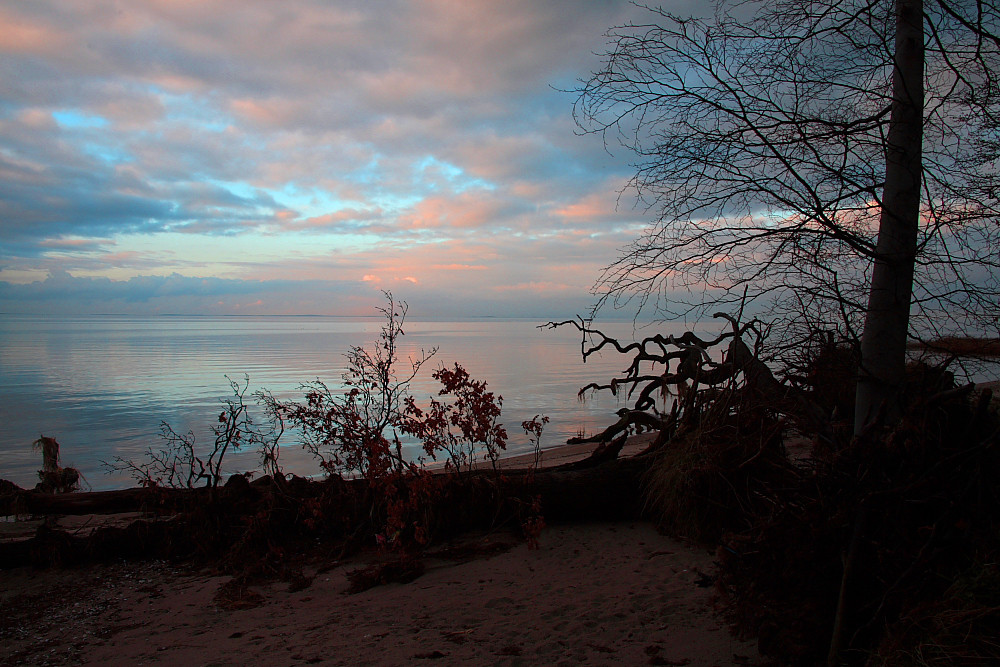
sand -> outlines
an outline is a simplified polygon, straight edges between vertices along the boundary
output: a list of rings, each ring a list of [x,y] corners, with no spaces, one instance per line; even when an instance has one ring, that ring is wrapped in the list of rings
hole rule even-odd
[[[704,574],[713,570],[710,552],[660,535],[650,524],[638,522],[554,527],[543,531],[537,550],[502,533],[466,537],[466,543],[509,550],[463,562],[431,557],[424,575],[409,583],[385,585],[349,595],[347,573],[365,563],[353,560],[318,573],[316,563],[304,567],[305,581],[252,585],[240,602],[220,603],[215,595],[229,578],[157,562],[90,566],[81,569],[36,571],[26,568],[0,573],[0,660],[3,664],[214,665],[392,665],[417,664],[550,665],[724,665],[757,663],[759,658],[753,645],[735,640],[713,610],[711,587],[705,587]]]
[[[218,594],[232,577],[162,562],[106,564],[70,569],[0,571],[0,665],[287,665],[310,664],[346,665],[463,664],[490,665],[740,665],[761,663],[754,644],[734,639],[713,607],[710,578],[714,563],[709,549],[660,535],[649,522],[571,524],[545,528],[535,549],[506,531],[474,534],[432,549],[423,575],[409,583],[384,585],[350,595],[348,573],[374,562],[378,554],[358,555],[343,563],[304,557],[301,575],[293,582],[267,581],[241,589],[238,596]],[[550,466],[581,458],[594,449],[592,444],[545,451],[543,465]],[[624,454],[640,450],[646,443],[637,438]],[[523,466],[527,458],[505,461],[506,466]]]

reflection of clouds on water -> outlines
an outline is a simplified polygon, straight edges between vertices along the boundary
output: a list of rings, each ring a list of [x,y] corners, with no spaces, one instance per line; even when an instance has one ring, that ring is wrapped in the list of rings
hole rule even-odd
[[[249,374],[250,392],[264,387],[280,398],[301,398],[299,383],[319,378],[335,387],[345,366],[344,354],[351,345],[370,345],[378,335],[380,320],[324,318],[94,317],[67,319],[7,316],[0,325],[0,399],[5,427],[0,435],[0,476],[24,485],[33,485],[40,462],[29,446],[41,434],[56,437],[63,446],[64,464],[78,466],[95,489],[119,486],[130,481],[106,476],[98,462],[119,456],[139,459],[148,447],[160,447],[159,424],[164,420],[180,432],[194,431],[199,443],[208,444],[221,399],[228,398],[226,375],[238,380]],[[542,448],[561,444],[581,430],[589,434],[607,427],[621,403],[605,391],[577,401],[577,389],[592,381],[606,381],[627,366],[625,358],[610,352],[581,362],[579,333],[571,329],[539,330],[535,320],[488,320],[461,322],[407,322],[400,350],[404,360],[436,346],[440,351],[410,387],[419,404],[424,403],[440,389],[430,372],[436,367],[461,363],[475,379],[485,380],[493,392],[503,396],[503,421],[509,433],[508,453],[524,452],[531,448],[519,425],[539,413],[551,417],[542,438]],[[288,472],[312,474],[316,464],[289,433],[283,440],[281,462]],[[256,469],[255,455],[248,453],[227,459],[234,469]],[[631,340],[632,323],[610,323],[607,333]]]

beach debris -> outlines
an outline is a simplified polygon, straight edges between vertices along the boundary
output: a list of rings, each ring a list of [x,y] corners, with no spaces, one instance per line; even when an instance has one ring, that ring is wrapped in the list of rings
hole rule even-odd
[[[245,577],[237,576],[220,586],[213,598],[213,602],[222,609],[231,611],[249,609],[261,606],[265,601],[264,596],[250,588]]]
[[[78,489],[81,477],[78,470],[71,467],[63,468],[59,466],[60,452],[60,446],[55,438],[40,435],[40,437],[32,443],[33,450],[42,452],[43,460],[43,469],[38,472],[40,481],[34,489],[48,493],[68,493]]]
[[[356,594],[387,583],[410,583],[424,574],[425,566],[421,560],[415,558],[406,557],[385,562],[378,563],[351,571],[347,575],[350,585],[346,593],[351,594]]]
[[[414,654],[413,659],[439,659],[447,657],[448,654],[444,653],[439,650],[435,650],[430,652],[423,652]]]

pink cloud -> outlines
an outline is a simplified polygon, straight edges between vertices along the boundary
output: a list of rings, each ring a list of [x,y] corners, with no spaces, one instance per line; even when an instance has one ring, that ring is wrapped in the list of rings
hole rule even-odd
[[[52,117],[51,113],[47,110],[33,108],[22,111],[18,115],[17,120],[22,124],[33,130],[55,130],[57,125]]]
[[[553,211],[554,215],[561,217],[569,221],[591,221],[612,216],[615,212],[614,192],[609,193],[603,192],[589,194],[574,202]]]
[[[613,258],[616,229],[606,229],[615,196],[591,194],[602,188],[601,172],[576,159],[569,100],[557,109],[551,86],[587,71],[586,59],[627,3],[539,3],[534,0],[409,0],[376,5],[303,0],[287,5],[256,0],[151,0],[142,3],[44,2],[10,3],[0,11],[0,50],[29,54],[53,74],[8,94],[19,102],[0,129],[25,147],[0,163],[0,179],[21,185],[37,178],[39,191],[63,196],[56,178],[68,178],[64,196],[80,198],[82,210],[94,210],[90,231],[99,243],[109,235],[158,230],[185,223],[184,231],[234,234],[234,243],[210,261],[179,252],[169,257],[169,267],[187,275],[216,272],[231,277],[338,282],[367,295],[389,285],[421,294],[463,295],[473,303],[496,284],[513,299],[534,289],[587,288],[595,270]],[[64,261],[120,277],[135,268],[163,265],[169,245],[144,257],[124,252],[96,256],[68,243],[49,245],[47,261]],[[52,122],[53,104],[108,121],[105,127],[68,128]],[[63,175],[63,165],[107,180],[101,192]],[[25,77],[13,67],[4,82],[12,89]],[[102,222],[125,208],[130,212],[120,225]],[[315,211],[306,198],[312,192],[316,202],[341,202]],[[290,234],[278,244],[260,232]],[[268,299],[270,309],[287,308],[279,299]],[[304,199],[284,199],[281,193],[299,192]],[[337,231],[366,233],[344,240]],[[377,234],[377,247],[359,246]],[[51,235],[70,235],[67,223]]]
[[[252,309],[256,309],[260,307],[260,306],[264,306],[265,302],[261,299],[254,300],[256,301],[242,304],[237,303],[232,306],[232,310]]]
[[[115,246],[115,241],[111,239],[96,239],[51,238],[41,241],[38,245],[47,248],[57,249],[82,250],[86,251],[99,249],[106,246]]]
[[[567,58],[566,42],[574,40],[574,30],[555,30],[572,22],[576,13],[546,7],[530,0],[487,0],[473,3],[460,0],[423,0],[414,11],[416,38],[423,52],[433,55],[435,69],[424,69],[425,63],[420,63],[424,72],[432,75],[431,82],[441,89],[456,95],[473,95],[484,88],[504,90],[540,76],[539,62]]]
[[[120,268],[122,267],[145,268],[157,263],[151,257],[149,253],[145,253],[134,251],[124,251],[116,253],[107,253],[101,256],[100,260],[107,265]]]
[[[430,229],[443,227],[472,228],[480,227],[497,221],[503,209],[503,203],[482,192],[468,192],[453,196],[434,196],[423,199],[410,210],[399,217],[399,222],[404,228],[423,229]]]
[[[67,36],[64,32],[49,26],[38,24],[3,8],[0,12],[0,52],[12,54],[40,54],[56,52],[65,47],[67,40]]]
[[[423,286],[454,287],[456,272],[462,272],[464,282],[472,283],[471,279],[467,281],[464,276],[482,275],[485,281],[494,280],[489,262],[496,261],[498,254],[485,245],[449,241],[436,243],[398,246],[382,245],[375,249],[344,255],[340,254],[304,255],[265,264],[246,265],[243,274],[258,279],[308,280],[343,280],[377,285],[395,282],[404,282]],[[461,261],[468,258],[476,261]]]
[[[210,83],[202,77],[193,74],[189,74],[173,72],[168,72],[162,73],[158,72],[147,75],[149,81],[159,88],[169,92],[182,95],[186,94],[199,93],[205,90],[209,87]]]
[[[286,99],[270,99],[238,98],[229,101],[229,109],[240,118],[248,120],[257,125],[276,127],[284,126],[294,121],[299,112],[301,103]]]
[[[502,135],[492,132],[476,137],[476,141],[460,144],[453,149],[457,160],[467,168],[471,174],[488,180],[511,179],[523,174],[526,167],[526,163],[546,149],[546,139],[538,134],[526,135]],[[530,192],[530,182],[521,184],[525,192]]]
[[[540,293],[563,292],[577,288],[568,284],[548,281],[539,281],[535,282],[521,283],[509,285],[498,285],[492,288],[497,292],[525,292]]]
[[[331,213],[290,222],[283,225],[283,229],[318,229],[338,226],[343,223],[376,220],[383,216],[383,211],[378,207],[369,209],[358,209],[354,208],[344,209]],[[285,220],[289,218],[288,211],[279,211],[279,219]]]
[[[455,264],[433,264],[429,268],[436,271],[440,270],[451,271],[478,271],[485,270],[487,267],[483,265]]]

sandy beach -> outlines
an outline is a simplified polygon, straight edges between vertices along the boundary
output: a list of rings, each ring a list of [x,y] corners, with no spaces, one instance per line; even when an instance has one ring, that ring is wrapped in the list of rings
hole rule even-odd
[[[228,578],[158,562],[92,566],[80,569],[35,571],[25,568],[0,574],[3,614],[0,657],[4,664],[45,665],[92,664],[141,665],[284,665],[307,664],[356,665],[446,664],[549,665],[714,665],[753,664],[758,656],[753,645],[735,640],[712,610],[711,587],[703,587],[702,574],[713,569],[710,552],[660,535],[650,524],[641,523],[559,526],[543,531],[537,550],[502,533],[467,537],[465,541],[503,552],[462,562],[430,556],[426,573],[411,583],[386,585],[349,595],[347,573],[360,565],[354,560],[321,572],[317,563],[304,567],[305,580],[254,585],[241,601],[221,603],[216,594]]]
[[[209,570],[157,561],[94,565],[68,569],[21,568],[0,573],[0,662],[5,665],[285,665],[308,664],[359,665],[446,664],[523,665],[667,665],[715,666],[760,663],[755,645],[734,639],[714,609],[708,576],[714,569],[710,550],[661,535],[648,522],[561,525],[544,529],[536,549],[506,531],[466,535],[451,543],[434,546],[424,559],[425,573],[410,583],[381,585],[352,595],[348,574],[377,560],[378,553],[362,553],[340,563],[307,555],[295,561],[302,570],[290,581],[259,582],[225,595],[230,578]],[[593,444],[546,451],[542,464],[549,466],[586,456]],[[631,443],[627,453],[640,450],[642,440]],[[526,461],[511,459],[506,465],[523,465]]]

